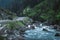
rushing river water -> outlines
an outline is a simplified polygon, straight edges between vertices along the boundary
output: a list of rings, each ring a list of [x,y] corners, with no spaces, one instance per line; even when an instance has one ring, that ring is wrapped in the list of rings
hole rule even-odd
[[[0,35],[2,34],[3,37],[7,37],[6,38],[5,40],[24,40],[22,39],[29,40],[60,40],[60,36],[55,36],[56,33],[60,33],[60,32],[59,32],[54,29],[53,28],[52,26],[48,26],[40,24],[41,25],[35,26],[37,25],[34,25],[35,29],[33,29],[31,28],[30,27],[32,26],[28,25],[28,28],[29,28],[30,28],[30,29],[29,29],[26,30],[25,33],[25,34],[20,32],[20,29],[23,29],[21,30],[25,29],[23,28],[24,29],[20,28],[19,27],[17,31],[16,29],[14,30],[10,30],[5,27],[5,24],[2,28],[1,26],[0,29],[1,30],[3,31],[0,31]],[[20,35],[20,33],[21,33],[21,34]]]
[[[55,35],[57,31],[53,29],[49,26],[42,26],[42,24],[40,24],[40,27],[35,27],[35,29],[33,29],[25,31],[26,34],[24,34],[25,38],[25,40],[60,40],[60,37],[56,37]]]

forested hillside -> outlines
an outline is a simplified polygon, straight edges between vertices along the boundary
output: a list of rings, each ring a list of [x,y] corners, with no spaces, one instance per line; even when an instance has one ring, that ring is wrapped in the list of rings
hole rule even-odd
[[[24,9],[23,14],[32,18],[35,20],[45,21],[43,20],[47,21],[48,19],[48,22],[56,23],[57,25],[57,23],[60,24],[60,20],[59,22],[60,18],[60,4],[59,6],[60,2],[59,4],[60,0],[45,0],[36,5],[32,8],[31,8],[28,6]]]
[[[57,22],[58,24],[60,23],[58,23],[60,19],[60,8],[59,7],[60,7],[59,3],[60,4],[60,0],[6,0],[4,1],[4,0],[0,0],[0,7],[7,10],[10,10],[11,12],[14,12],[17,16],[28,16],[34,19],[34,20],[46,21],[47,20],[55,23],[57,20],[58,22]],[[54,17],[53,16],[54,16]],[[53,20],[54,19],[54,20]]]

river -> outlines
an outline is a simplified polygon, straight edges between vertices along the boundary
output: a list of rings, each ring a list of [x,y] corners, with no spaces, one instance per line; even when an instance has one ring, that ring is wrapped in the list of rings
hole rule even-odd
[[[56,30],[49,26],[42,26],[42,24],[40,24],[40,27],[35,27],[35,29],[33,29],[25,31],[26,34],[24,34],[25,38],[25,40],[60,40],[60,37],[56,37],[55,34],[58,32]]]

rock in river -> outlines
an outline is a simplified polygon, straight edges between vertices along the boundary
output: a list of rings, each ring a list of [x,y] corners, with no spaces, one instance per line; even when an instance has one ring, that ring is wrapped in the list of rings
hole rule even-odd
[[[60,33],[56,33],[55,36],[59,36],[60,38]]]

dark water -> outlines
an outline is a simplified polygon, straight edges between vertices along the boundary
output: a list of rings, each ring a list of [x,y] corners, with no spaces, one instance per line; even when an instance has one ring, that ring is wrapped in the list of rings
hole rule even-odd
[[[41,27],[37,27],[34,29],[28,30],[24,32],[27,33],[23,36],[25,36],[25,40],[60,40],[60,37],[55,37],[55,34],[57,31],[51,28],[48,27],[50,26],[43,26]],[[43,30],[43,29],[47,29],[48,30]]]

